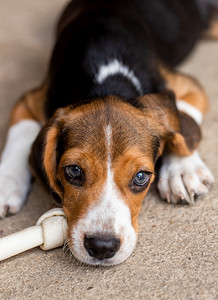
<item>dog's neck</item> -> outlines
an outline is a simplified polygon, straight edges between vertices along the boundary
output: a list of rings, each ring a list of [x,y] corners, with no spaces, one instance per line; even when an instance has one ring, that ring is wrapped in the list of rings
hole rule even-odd
[[[111,76],[118,75],[120,75],[124,77],[129,80],[138,92],[139,94],[143,94],[143,91],[140,80],[138,78],[132,70],[130,70],[130,68],[117,59],[112,59],[114,60],[110,60],[107,64],[100,65],[100,66],[96,75],[95,74],[95,79],[98,84],[100,84],[104,83],[107,78]]]

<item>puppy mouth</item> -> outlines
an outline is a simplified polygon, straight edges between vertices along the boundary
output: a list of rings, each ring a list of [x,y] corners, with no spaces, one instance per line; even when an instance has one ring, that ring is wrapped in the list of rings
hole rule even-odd
[[[131,250],[124,258],[120,259],[119,256],[119,252],[115,254],[116,255],[111,258],[107,258],[101,259],[100,260],[96,258],[86,254],[84,256],[81,252],[79,253],[74,250],[71,250],[72,253],[75,258],[79,261],[85,264],[95,266],[109,266],[107,267],[114,266],[120,264],[126,260],[130,255],[132,252]]]

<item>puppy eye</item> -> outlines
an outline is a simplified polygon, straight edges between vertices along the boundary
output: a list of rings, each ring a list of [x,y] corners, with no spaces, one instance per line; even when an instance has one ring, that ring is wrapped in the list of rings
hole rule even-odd
[[[146,189],[149,183],[151,177],[151,173],[143,171],[139,171],[141,172],[136,173],[132,179],[129,185],[130,188],[133,193],[137,193],[141,192]]]
[[[65,177],[66,179],[69,183],[79,187],[83,185],[84,181],[84,173],[82,169],[77,165],[69,165],[71,166],[66,166],[64,170]]]
[[[67,166],[65,169],[68,176],[75,179],[81,177],[81,174],[82,172],[80,167],[76,165],[71,165],[73,166]]]
[[[148,173],[147,175],[146,172],[138,172],[133,179],[133,182],[138,186],[143,186],[149,179]]]

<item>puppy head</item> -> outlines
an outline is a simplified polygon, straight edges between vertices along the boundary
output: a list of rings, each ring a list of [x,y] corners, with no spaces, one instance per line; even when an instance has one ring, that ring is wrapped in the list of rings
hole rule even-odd
[[[43,128],[34,144],[30,158],[30,162],[33,170],[48,186],[57,200],[61,202],[68,221],[69,230],[68,235],[69,246],[72,252],[80,261],[95,265],[114,265],[122,262],[130,255],[135,245],[138,228],[138,217],[142,202],[154,178],[154,166],[157,159],[161,154],[166,143],[175,150],[178,144],[183,144],[183,149],[188,150],[180,134],[174,132],[175,128],[179,129],[178,120],[170,104],[160,106],[159,96],[146,96],[138,99],[138,109],[113,96],[101,100],[97,100],[91,103],[74,108],[70,107],[59,109],[54,116]]]

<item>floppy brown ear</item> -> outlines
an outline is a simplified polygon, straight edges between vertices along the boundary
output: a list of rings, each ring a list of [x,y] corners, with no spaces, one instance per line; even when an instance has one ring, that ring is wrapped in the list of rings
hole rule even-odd
[[[194,120],[188,115],[182,112],[179,112],[180,130],[180,132],[175,132],[171,135],[173,136],[168,136],[166,139],[166,149],[171,152],[181,156],[187,156],[191,154],[198,146],[202,137],[200,128]]]
[[[58,142],[63,126],[62,116],[64,113],[64,109],[58,109],[53,117],[44,125],[33,144],[29,159],[30,166],[33,174],[37,177],[48,191],[50,191],[54,199],[60,204],[61,204],[63,196],[63,189],[61,184],[56,177],[57,171],[56,169],[57,165],[57,146]]]
[[[184,113],[178,111],[176,105],[175,96],[173,92],[167,90],[157,94],[146,95],[138,99],[140,103],[143,107],[143,111],[146,113],[146,117],[150,117],[151,122],[153,122],[154,126],[162,141],[165,145],[165,150],[176,154],[182,156],[187,156],[191,154],[197,147],[201,139],[201,132],[199,127],[191,117]]]

